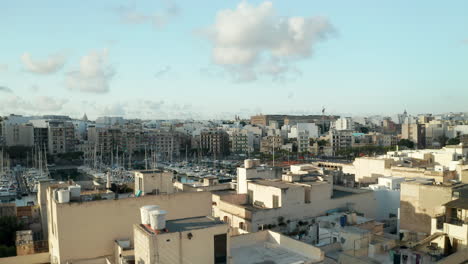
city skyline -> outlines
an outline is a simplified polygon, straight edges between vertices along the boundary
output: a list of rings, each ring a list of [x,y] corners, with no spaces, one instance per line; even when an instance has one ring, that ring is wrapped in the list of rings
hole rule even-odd
[[[180,118],[210,119],[231,117],[236,114],[245,117],[259,113],[319,114],[324,105],[329,114],[361,115],[368,114],[394,115],[406,109],[410,113],[425,113],[466,112],[464,102],[468,95],[467,61],[468,56],[466,2],[454,1],[449,5],[434,1],[425,1],[424,5],[399,1],[388,3],[360,2],[360,6],[335,1],[319,2],[299,1],[292,4],[275,1],[245,1],[184,3],[180,1],[111,1],[68,3],[49,1],[39,3],[20,1],[4,3],[0,30],[6,37],[2,40],[3,54],[0,58],[0,114],[64,114],[78,117],[86,113],[91,119],[105,115],[161,119]]]

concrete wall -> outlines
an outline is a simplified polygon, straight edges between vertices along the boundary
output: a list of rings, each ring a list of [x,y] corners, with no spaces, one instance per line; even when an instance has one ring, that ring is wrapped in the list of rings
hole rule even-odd
[[[268,234],[269,240],[275,241],[278,244],[294,252],[308,257],[316,261],[323,261],[325,256],[324,252],[321,249],[291,238],[272,231],[265,231],[269,233]]]
[[[420,232],[430,234],[431,228],[431,217],[433,217],[444,212],[444,208],[442,205],[452,199],[452,188],[447,186],[431,185],[426,185],[415,183],[407,182],[401,184],[400,209],[400,229],[408,230],[414,232]]]
[[[248,184],[248,190],[253,192],[252,202],[259,202],[263,203],[266,208],[274,208],[273,205],[273,195],[279,196],[278,197],[278,206],[281,207],[282,205],[282,194],[281,189],[269,186],[268,186],[263,185],[250,182]]]
[[[324,253],[321,249],[297,240],[292,239],[279,233],[267,230],[256,232],[231,237],[231,242],[232,248],[247,247],[250,245],[254,245],[260,242],[268,242],[279,245],[287,249],[300,255],[302,255],[312,259],[315,261],[320,261],[324,259]],[[232,262],[237,262],[234,258]]]
[[[227,234],[229,226],[221,224],[207,228],[190,230],[181,232],[176,232],[164,233],[156,235],[152,235],[139,226],[135,225],[134,229],[135,235],[135,259],[138,264],[141,259],[146,263],[153,263],[157,264],[172,263],[186,264],[193,263],[204,263],[209,264],[214,263],[214,235]],[[227,256],[229,259],[230,253],[230,245],[229,236],[227,235]],[[188,233],[192,233],[192,238],[188,239]]]
[[[145,194],[151,193],[156,190],[156,193],[167,194],[174,193],[175,189],[172,182],[173,178],[173,172],[163,172],[149,173],[135,172],[135,194],[138,190],[142,190],[144,195]],[[138,185],[141,178],[142,186]]]
[[[376,213],[376,220],[385,220],[389,219],[390,214],[398,215],[398,210],[400,207],[400,190],[376,189],[378,190],[374,190],[374,194],[378,205]]]
[[[238,168],[237,169],[237,191],[239,194],[243,194],[247,193],[247,180],[250,179],[254,178],[271,179],[280,179],[282,174],[282,170],[281,169],[273,168],[262,168],[264,167],[256,168],[250,168],[248,169],[240,167]]]
[[[155,204],[168,211],[167,220],[191,217],[211,215],[211,193],[205,192],[197,192],[185,193],[184,192],[166,195],[148,195],[137,198],[129,198],[118,200],[106,200],[77,203],[70,203],[60,204],[52,202],[49,210],[53,220],[49,226],[50,253],[57,258],[58,263],[64,263],[71,260],[104,256],[112,254],[114,240],[132,238],[132,225],[141,221],[139,208],[144,205]],[[55,226],[53,231],[51,226]]]
[[[353,164],[355,171],[355,182],[363,182],[370,183],[377,182],[377,178],[383,176],[389,176],[390,172],[389,170],[394,160],[388,159],[364,158],[356,158]]]
[[[47,251],[46,253],[32,254],[33,255],[16,256],[12,257],[0,258],[0,264],[23,264],[21,263],[28,264],[39,264],[48,263],[50,259],[49,257],[49,253]]]
[[[289,221],[306,219],[322,215],[324,215],[328,210],[338,208],[345,208],[349,206],[353,207],[356,211],[363,213],[365,217],[371,218],[375,218],[377,204],[373,192],[368,192],[358,193],[335,199],[329,199],[323,198],[320,200],[311,200],[311,203],[305,204],[307,203],[285,206],[274,209],[263,209],[252,212],[252,225],[249,231],[254,232],[260,229],[262,224],[278,224],[277,221],[278,217],[283,217],[284,221],[291,220]]]

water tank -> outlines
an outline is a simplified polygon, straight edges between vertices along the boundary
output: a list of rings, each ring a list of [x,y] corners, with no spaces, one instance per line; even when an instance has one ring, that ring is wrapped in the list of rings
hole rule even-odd
[[[68,203],[70,200],[70,191],[68,190],[58,190],[57,193],[57,197],[58,203]]]
[[[341,227],[344,227],[346,225],[347,221],[347,215],[342,215],[340,218],[340,223]]]
[[[260,159],[253,159],[253,166],[255,167],[260,166],[260,162],[261,164]]]
[[[162,210],[156,210],[149,213],[150,217],[151,227],[155,230],[160,230],[164,229],[166,225],[165,216],[167,213],[166,211]]]
[[[254,163],[252,159],[247,159],[245,160],[244,161],[244,167],[247,169],[252,168]]]
[[[81,186],[77,185],[71,185],[73,186],[69,186],[68,189],[70,192],[70,196],[72,199],[75,198],[79,198],[80,196],[81,190]]]
[[[146,225],[150,224],[149,212],[159,209],[159,206],[155,205],[147,205],[140,208],[141,216],[141,220],[142,224],[146,224]]]

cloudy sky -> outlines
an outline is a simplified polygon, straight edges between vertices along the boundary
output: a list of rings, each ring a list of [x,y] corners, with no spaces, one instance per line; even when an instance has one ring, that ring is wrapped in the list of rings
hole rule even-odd
[[[105,115],[150,118],[210,118],[231,117],[236,114],[246,117],[255,113],[319,113],[323,105],[331,113],[358,114],[393,114],[407,109],[410,113],[468,111],[468,2],[464,0],[444,1],[409,1],[405,0],[383,1],[368,0],[354,1],[331,0],[313,1],[208,1],[152,0],[117,1],[113,0],[49,1],[4,0],[0,9],[0,114],[66,114],[77,117],[87,113],[90,118]]]

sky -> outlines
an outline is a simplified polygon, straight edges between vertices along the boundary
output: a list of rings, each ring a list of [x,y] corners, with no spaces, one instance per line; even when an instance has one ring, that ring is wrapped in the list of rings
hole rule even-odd
[[[317,114],[325,107],[326,113],[348,115],[390,115],[407,110],[411,114],[425,113],[468,112],[468,0],[441,1],[431,0],[406,1],[402,0],[386,1],[365,0],[225,1],[138,0],[118,1],[112,0],[50,1],[2,0],[0,12],[0,115],[17,114],[64,114],[80,118],[85,112],[90,119],[106,115],[150,119],[206,119],[233,118],[235,114],[245,118],[255,114]]]

